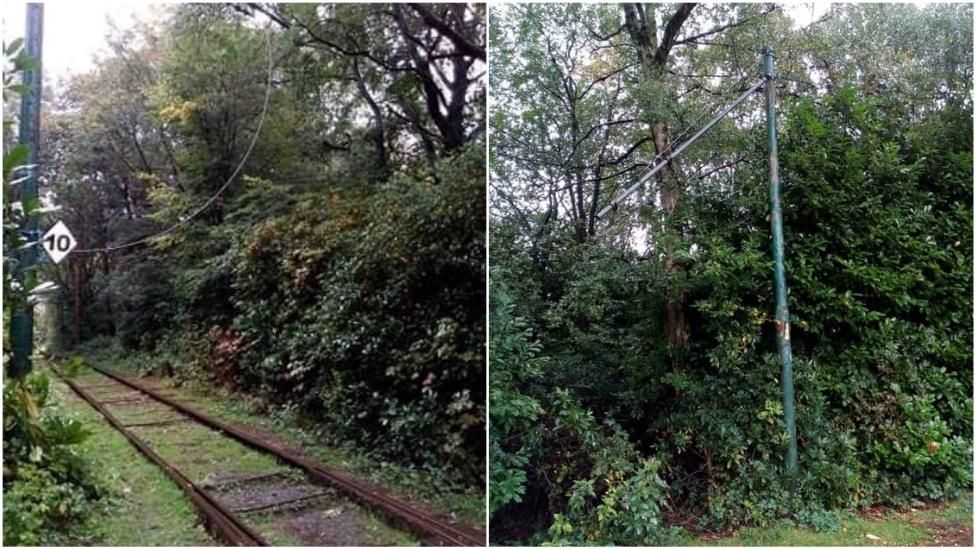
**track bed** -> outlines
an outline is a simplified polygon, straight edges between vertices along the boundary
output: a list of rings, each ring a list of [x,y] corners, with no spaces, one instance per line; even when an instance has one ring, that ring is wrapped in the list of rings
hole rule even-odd
[[[124,377],[110,370],[87,370],[66,382],[76,393],[91,404],[143,454],[161,468],[180,486],[197,508],[209,530],[225,543],[233,545],[366,546],[419,545],[484,546],[484,536],[479,532],[459,527],[295,452],[243,427],[208,416],[174,394],[151,383]]]

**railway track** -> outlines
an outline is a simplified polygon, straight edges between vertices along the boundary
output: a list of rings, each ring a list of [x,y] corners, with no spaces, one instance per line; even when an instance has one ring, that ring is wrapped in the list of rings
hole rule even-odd
[[[90,374],[72,379],[55,372],[75,393],[90,404],[138,450],[176,482],[197,509],[206,526],[221,542],[237,546],[298,545],[392,545],[417,543],[440,546],[485,546],[485,535],[433,515],[313,459],[290,450],[249,429],[213,417],[146,383],[95,366]]]

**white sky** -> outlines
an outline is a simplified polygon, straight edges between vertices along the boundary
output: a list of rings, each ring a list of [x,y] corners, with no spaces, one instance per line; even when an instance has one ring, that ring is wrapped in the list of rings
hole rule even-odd
[[[120,28],[130,28],[136,19],[151,19],[155,2],[90,0],[86,1],[48,0],[45,4],[44,56],[45,77],[56,80],[71,74],[83,73],[92,68],[94,56],[105,49],[105,37],[110,28],[110,19]],[[3,39],[6,43],[24,34],[25,2],[17,0],[3,1],[2,16]],[[800,26],[808,24],[823,15],[830,6],[827,2],[785,3],[786,13]],[[911,2],[922,7],[929,2]]]
[[[151,19],[152,4],[139,2],[55,1],[45,1],[43,57],[45,80],[62,78],[68,75],[86,72],[93,67],[93,59],[96,54],[105,50],[105,37],[111,28],[109,23],[111,19],[119,28],[127,28],[132,26],[136,18],[144,20]],[[17,37],[24,37],[26,1],[4,1],[2,11],[4,42],[8,43]]]

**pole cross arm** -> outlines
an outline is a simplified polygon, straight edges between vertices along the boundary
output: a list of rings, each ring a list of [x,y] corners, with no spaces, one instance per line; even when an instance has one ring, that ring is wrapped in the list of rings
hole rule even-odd
[[[721,111],[693,135],[677,146],[669,156],[660,160],[641,176],[639,180],[628,188],[608,205],[604,207],[598,212],[597,217],[601,218],[609,212],[617,209],[624,200],[641,188],[641,186],[685,151],[691,145],[706,133],[733,110],[742,102],[761,88],[770,79],[770,75],[766,75],[754,84],[746,91],[736,98],[731,104]]]

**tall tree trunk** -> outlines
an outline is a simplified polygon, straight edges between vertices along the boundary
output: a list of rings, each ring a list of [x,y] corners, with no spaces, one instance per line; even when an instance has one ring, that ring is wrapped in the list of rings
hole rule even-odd
[[[666,23],[662,38],[658,41],[655,17],[655,5],[623,4],[625,25],[632,42],[638,51],[642,70],[643,85],[649,86],[663,79],[664,68],[681,28],[695,7],[694,3],[682,3]],[[659,173],[660,198],[664,215],[663,232],[664,239],[665,271],[671,278],[686,270],[686,266],[675,258],[679,242],[684,242],[685,236],[676,220],[676,212],[683,201],[684,191],[676,164],[672,163],[668,168]],[[686,346],[690,330],[685,312],[686,293],[682,291],[676,295],[669,294],[665,301],[665,334],[671,350],[681,350]],[[650,128],[658,155],[667,150],[670,144],[666,123],[654,120]]]
[[[73,333],[72,342],[73,346],[81,343],[83,338],[82,330],[84,315],[83,309],[84,305],[82,283],[83,285],[83,265],[78,260],[70,264],[73,281],[72,303],[73,321]]]
[[[105,292],[106,298],[106,312],[103,329],[107,334],[114,337],[116,333],[116,326],[114,320],[112,293],[110,292]],[[111,265],[109,259],[109,253],[101,253],[101,259],[103,276],[108,280],[111,273]]]
[[[684,191],[674,163],[660,173],[660,196],[664,219],[663,229],[666,237],[664,240],[665,272],[671,277],[685,270],[685,265],[676,260],[677,242],[683,241],[685,236],[677,222],[675,212],[683,198]],[[669,292],[665,299],[665,330],[668,343],[674,349],[683,349],[687,343],[689,335],[689,327],[685,314],[686,293],[682,290],[677,296]],[[670,145],[667,126],[660,122],[652,125],[652,133],[657,154],[662,155]],[[663,158],[669,158],[671,153],[664,153]]]

